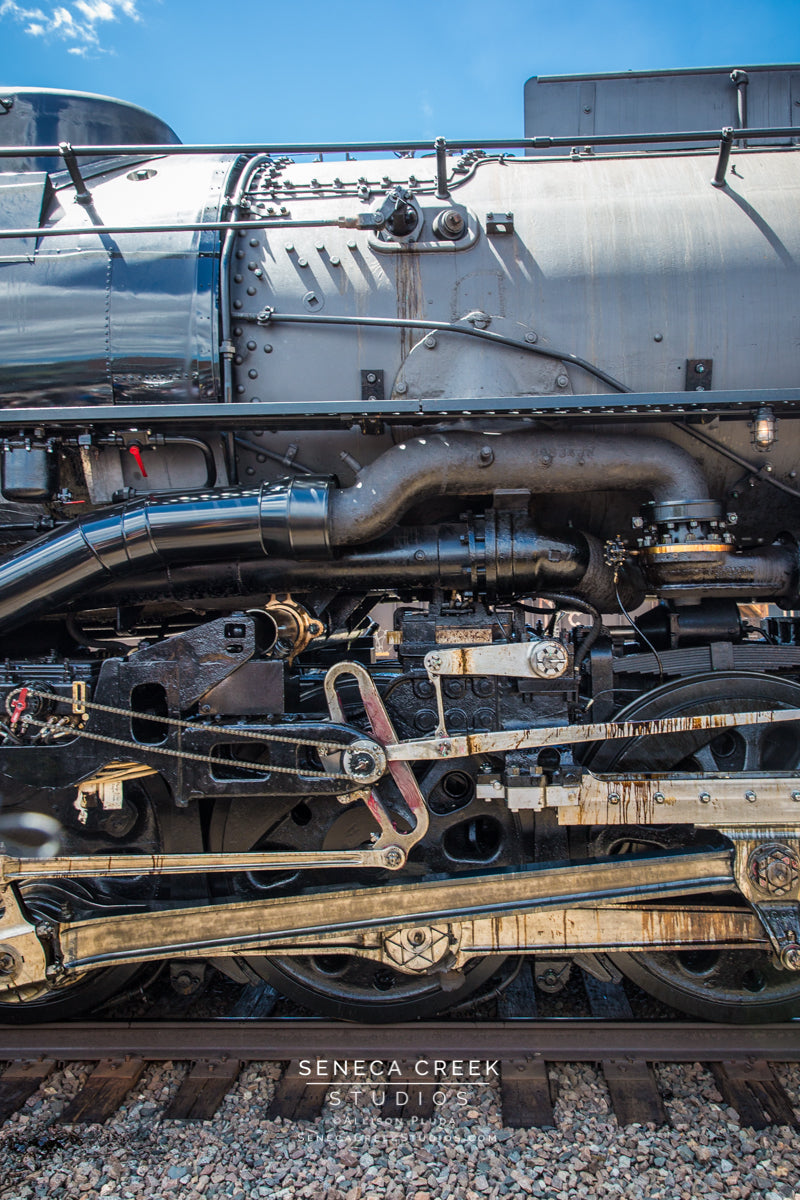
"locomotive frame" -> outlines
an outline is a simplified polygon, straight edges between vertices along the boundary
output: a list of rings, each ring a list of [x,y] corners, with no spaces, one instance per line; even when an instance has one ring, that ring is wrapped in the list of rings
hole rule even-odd
[[[471,994],[515,955],[581,962],[603,979],[619,970],[691,1013],[741,1021],[795,1015],[800,998],[800,623],[793,614],[800,577],[800,490],[793,485],[799,395],[793,353],[699,354],[693,331],[665,364],[633,349],[634,376],[659,383],[643,391],[617,377],[624,350],[590,356],[576,315],[572,350],[520,320],[524,286],[533,289],[533,230],[555,229],[558,204],[587,194],[554,187],[564,161],[588,171],[602,207],[614,178],[636,182],[648,204],[676,172],[704,237],[714,224],[706,194],[731,197],[730,171],[753,167],[760,199],[735,201],[780,266],[781,331],[797,312],[789,195],[796,195],[797,126],[748,127],[741,68],[728,73],[740,127],[672,132],[607,132],[476,142],[454,157],[445,143],[189,146],[163,141],[0,145],[8,207],[0,231],[0,302],[39,305],[0,336],[5,557],[0,560],[3,821],[0,866],[0,989],[4,1018],[33,1020],[85,1009],[121,989],[142,961],[209,957],[239,979],[264,975],[321,1012],[379,1020],[425,1015]],[[170,182],[179,219],[114,219],[160,171]],[[598,263],[576,308],[594,320],[610,259],[594,229],[585,238]],[[532,218],[525,174],[538,159],[513,159],[508,151],[568,153],[542,164],[541,187],[551,206]],[[480,250],[502,262],[510,299],[493,298],[488,275],[464,266]],[[358,155],[411,153],[377,184],[350,164]],[[394,626],[376,658],[368,613],[391,600]],[[651,344],[682,329],[672,291],[661,303]],[[449,320],[426,310],[452,276],[460,299]],[[558,289],[539,262],[538,295],[563,323]],[[786,610],[750,625],[743,606],[767,602]],[[549,265],[580,279],[563,238]],[[704,296],[703,269],[684,268],[692,305]],[[185,163],[202,205],[173,190]],[[288,156],[346,155],[323,169]],[[639,314],[615,319],[625,345]],[[755,251],[748,244],[746,267],[763,284]],[[305,436],[312,467],[291,438]],[[62,306],[75,295],[75,329]]]

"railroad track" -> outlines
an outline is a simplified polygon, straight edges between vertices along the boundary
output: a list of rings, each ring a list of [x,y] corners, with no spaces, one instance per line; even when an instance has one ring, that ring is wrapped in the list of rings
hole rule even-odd
[[[772,1068],[775,1063],[800,1063],[800,1022],[747,1027],[678,1021],[529,1020],[417,1022],[386,1027],[286,1018],[278,1020],[98,1021],[20,1027],[0,1026],[0,1120],[6,1120],[42,1085],[61,1062],[95,1062],[79,1093],[61,1113],[60,1122],[102,1122],[115,1114],[150,1062],[168,1061],[190,1063],[185,1079],[161,1116],[168,1119],[210,1119],[246,1063],[281,1061],[285,1066],[265,1116],[302,1120],[316,1117],[334,1088],[346,1099],[356,1089],[389,1117],[432,1116],[439,1101],[455,1088],[473,1094],[478,1087],[497,1086],[501,1098],[504,1124],[510,1128],[554,1125],[550,1064],[593,1063],[601,1070],[619,1123],[668,1121],[653,1063],[699,1062],[711,1069],[724,1102],[738,1112],[742,1124],[760,1129],[772,1124],[800,1127],[800,1118]],[[348,1066],[336,1074],[332,1061]]]

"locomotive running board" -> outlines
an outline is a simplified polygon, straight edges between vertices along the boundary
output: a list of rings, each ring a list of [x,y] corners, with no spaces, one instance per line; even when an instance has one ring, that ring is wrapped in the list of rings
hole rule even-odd
[[[559,910],[549,924],[551,941],[560,922],[563,928],[560,947],[598,948],[621,944],[592,908],[575,923],[574,943],[565,914],[578,906],[599,905],[614,924],[616,909],[608,911],[603,902],[663,900],[665,896],[735,892],[734,850],[725,849],[695,853],[646,856],[565,866],[541,866],[515,871],[348,890],[256,901],[108,916],[72,923],[40,922],[35,927],[28,919],[12,883],[0,895],[4,907],[0,927],[0,989],[12,991],[67,978],[70,974],[109,964],[131,963],[174,956],[221,956],[249,952],[298,953],[330,949],[332,939],[352,952],[380,948],[400,969],[418,969],[406,962],[425,951],[427,966],[446,953],[453,959],[459,954],[457,928],[468,924],[485,932],[471,935],[472,946],[488,938],[493,952],[513,947],[517,952],[541,948],[528,915],[537,910]],[[758,921],[745,910],[733,917],[709,910],[690,921],[659,916],[640,916],[638,932],[629,926],[621,941],[632,949],[652,947],[651,933],[659,944],[695,945],[718,940],[724,944],[764,944],[766,937]],[[438,957],[424,945],[436,929]]]

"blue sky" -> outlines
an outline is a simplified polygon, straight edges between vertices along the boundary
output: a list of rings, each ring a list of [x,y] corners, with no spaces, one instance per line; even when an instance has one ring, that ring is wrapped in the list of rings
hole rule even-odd
[[[0,0],[0,85],[34,85],[96,92],[120,97],[155,111],[186,141],[260,140],[269,141],[355,140],[448,137],[501,137],[522,135],[522,84],[531,75],[800,61],[800,0],[668,0],[572,0],[568,3],[545,0],[428,0],[396,0],[348,5],[312,0],[301,3],[213,3],[209,0]]]

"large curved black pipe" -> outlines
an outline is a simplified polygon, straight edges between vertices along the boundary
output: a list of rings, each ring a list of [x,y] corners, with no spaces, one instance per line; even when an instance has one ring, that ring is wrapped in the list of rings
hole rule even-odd
[[[439,496],[488,494],[499,488],[525,488],[535,494],[587,493],[600,491],[647,491],[659,503],[709,499],[704,474],[689,453],[665,439],[624,435],[607,437],[521,430],[499,435],[459,431],[426,434],[393,447],[359,472],[354,486],[332,492],[330,500],[330,537],[333,545],[352,545],[372,541],[393,527],[402,514],[423,501]]]
[[[355,486],[337,491],[331,479],[306,476],[263,486],[260,490],[219,492],[207,495],[155,497],[91,515],[21,548],[0,563],[0,629],[8,629],[60,607],[116,578],[178,563],[285,558],[300,559],[330,558],[335,548],[373,541],[388,531],[411,506],[436,495],[483,495],[501,488],[527,486],[534,494],[641,488],[660,502],[706,500],[708,492],[701,472],[689,454],[659,439],[517,432],[499,436],[459,432],[432,434],[393,448],[359,473]],[[539,560],[537,547],[525,550],[526,526],[518,524],[505,551],[527,565],[520,587],[576,588],[579,579],[563,580],[557,564],[568,561],[592,582],[586,598],[601,607],[611,608],[608,574],[597,544],[583,540],[583,549],[554,559],[542,584],[528,569]],[[477,590],[498,594],[491,579],[477,582]],[[487,548],[486,571],[491,572],[494,552]],[[274,561],[268,574],[279,579]]]

